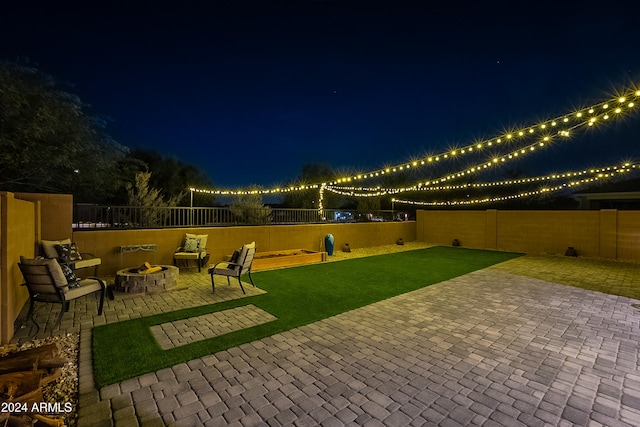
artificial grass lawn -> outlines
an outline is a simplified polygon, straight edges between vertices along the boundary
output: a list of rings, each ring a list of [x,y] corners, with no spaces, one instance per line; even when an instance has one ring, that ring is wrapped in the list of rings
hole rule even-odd
[[[101,387],[191,360],[326,318],[350,310],[443,281],[517,257],[522,254],[447,247],[434,247],[425,249],[298,267],[260,272],[252,274],[254,281],[266,294],[192,308],[95,327],[93,333],[94,378],[97,386]],[[220,336],[167,350],[161,349],[150,331],[150,326],[249,304],[253,304],[277,317],[275,321]],[[213,293],[211,300],[216,302]]]

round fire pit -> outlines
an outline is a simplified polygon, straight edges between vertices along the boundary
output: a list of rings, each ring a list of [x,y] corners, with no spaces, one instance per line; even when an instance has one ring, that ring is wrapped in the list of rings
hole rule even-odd
[[[114,290],[121,292],[131,293],[152,292],[165,290],[176,286],[178,282],[179,271],[178,267],[169,265],[161,265],[162,270],[160,271],[148,274],[142,274],[138,272],[138,268],[129,268],[117,271]]]

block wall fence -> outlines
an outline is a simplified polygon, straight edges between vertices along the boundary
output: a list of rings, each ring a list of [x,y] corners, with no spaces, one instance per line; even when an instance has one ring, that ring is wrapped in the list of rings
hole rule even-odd
[[[153,264],[173,265],[173,253],[182,243],[186,233],[201,234],[208,234],[207,247],[210,256],[209,264],[221,261],[245,243],[256,242],[258,252],[275,251],[289,249],[306,249],[324,252],[324,238],[328,233],[335,237],[334,251],[340,251],[345,242],[352,248],[371,247],[395,243],[399,237],[408,242],[415,240],[415,222],[395,222],[391,223],[373,222],[371,223],[335,224],[284,225],[266,226],[241,226],[198,228],[143,229],[139,230],[102,230],[73,232],[73,238],[82,252],[89,252],[102,259],[100,275],[113,275],[119,269],[138,266],[147,261]],[[155,244],[159,247],[157,253],[140,251],[120,254],[120,245],[137,245],[139,244]]]
[[[509,211],[491,210],[477,211],[418,211],[416,222],[416,240],[443,245],[451,245],[454,239],[458,239],[463,247],[492,249],[537,254],[564,255],[568,247],[574,247],[579,256],[637,262],[640,261],[640,211],[601,210],[597,211],[582,210],[560,211]]]

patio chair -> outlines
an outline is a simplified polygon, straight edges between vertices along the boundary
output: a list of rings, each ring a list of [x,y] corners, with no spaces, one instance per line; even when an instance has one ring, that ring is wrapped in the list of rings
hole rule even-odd
[[[214,275],[226,276],[229,286],[230,284],[230,276],[236,277],[244,294],[246,294],[241,281],[241,275],[248,274],[251,283],[255,288],[255,284],[253,281],[250,273],[252,264],[256,250],[255,242],[244,245],[240,250],[235,252],[237,256],[228,261],[215,264],[212,268],[211,266],[208,271],[211,276],[211,280],[213,292],[215,293],[215,288]]]
[[[187,233],[186,234],[183,245],[177,248],[174,254],[174,266],[177,266],[177,260],[184,260],[187,267],[189,260],[194,260],[197,262],[198,272],[200,272],[202,267],[207,263],[209,256],[208,257],[207,245],[208,235],[198,235]]]
[[[70,281],[68,278],[70,273],[66,277],[60,263],[55,259],[40,258],[30,259],[21,257],[21,261],[18,265],[25,280],[23,286],[27,287],[30,298],[30,304],[27,318],[31,318],[39,331],[40,327],[33,317],[35,302],[41,302],[57,304],[61,304],[61,310],[54,327],[59,326],[64,313],[69,310],[70,301],[92,293],[99,292],[98,316],[102,314],[106,289],[106,285],[101,279],[94,277]]]
[[[67,238],[63,240],[40,240],[41,250],[42,248],[41,254],[47,258],[58,259],[58,261],[67,263],[73,270],[77,270],[92,267],[94,267],[93,275],[97,277],[98,268],[101,264],[101,258],[96,257],[92,254],[88,253],[80,253],[76,244],[76,243]]]

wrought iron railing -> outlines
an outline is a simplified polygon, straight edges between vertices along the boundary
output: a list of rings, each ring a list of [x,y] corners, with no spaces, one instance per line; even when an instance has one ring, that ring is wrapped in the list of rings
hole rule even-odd
[[[96,229],[159,228],[182,227],[200,227],[242,225],[264,225],[351,222],[386,221],[415,219],[403,212],[387,210],[360,212],[356,210],[326,209],[322,210],[312,209],[260,208],[206,207],[155,207],[107,206],[76,204],[74,210],[74,218],[73,225],[75,229]]]

